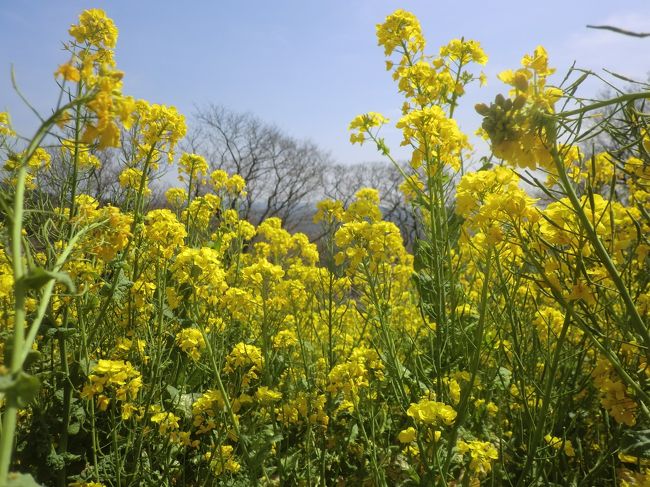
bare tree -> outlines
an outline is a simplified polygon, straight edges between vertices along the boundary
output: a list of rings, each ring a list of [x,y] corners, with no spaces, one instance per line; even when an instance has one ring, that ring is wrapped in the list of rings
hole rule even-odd
[[[118,202],[121,191],[118,180],[120,169],[118,161],[119,155],[115,149],[107,149],[93,153],[99,160],[98,166],[81,170],[74,175],[76,179],[76,194],[84,193],[104,202]],[[47,195],[55,206],[68,206],[70,196],[70,184],[73,177],[73,168],[72,164],[59,148],[49,148],[51,159],[48,169],[38,172],[38,187],[43,196]]]
[[[256,224],[266,218],[274,216],[282,218],[287,228],[293,229],[309,216],[311,206],[321,193],[324,170],[330,163],[330,156],[310,141],[300,141],[284,134],[276,127],[266,123],[248,113],[237,113],[220,106],[212,105],[197,111],[195,118],[197,122],[186,142],[186,147],[197,153],[204,155],[214,169],[221,169],[241,175],[246,182],[247,194],[242,204],[242,216]]]

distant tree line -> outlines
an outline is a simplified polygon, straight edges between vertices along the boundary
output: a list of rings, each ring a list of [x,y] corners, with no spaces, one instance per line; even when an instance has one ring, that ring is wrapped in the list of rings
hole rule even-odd
[[[346,205],[351,201],[356,191],[363,187],[373,187],[379,190],[384,218],[394,222],[400,227],[407,242],[412,242],[416,229],[416,224],[399,189],[402,180],[399,172],[390,162],[373,162],[354,164],[343,164],[334,162],[329,154],[309,140],[298,140],[284,133],[275,126],[264,122],[250,113],[237,113],[220,106],[212,105],[198,110],[195,116],[194,125],[186,139],[184,150],[204,155],[214,169],[222,169],[230,173],[240,174],[246,181],[248,194],[242,203],[241,215],[256,225],[265,218],[276,216],[282,219],[286,228],[306,232],[313,238],[318,238],[318,229],[311,224],[316,202],[324,198],[339,199]]]
[[[213,170],[221,169],[231,174],[237,173],[246,180],[247,195],[239,202],[240,216],[257,225],[268,217],[280,217],[286,229],[305,232],[316,241],[319,237],[319,227],[312,224],[316,202],[326,198],[341,200],[347,206],[361,187],[373,187],[379,191],[384,218],[398,225],[408,246],[412,243],[417,232],[416,222],[399,188],[402,179],[398,170],[389,162],[373,162],[346,164],[334,162],[329,153],[308,140],[299,140],[288,135],[274,125],[267,123],[250,113],[239,113],[214,104],[197,110],[190,124],[190,129],[179,151],[196,153],[205,157]],[[125,191],[119,184],[119,168],[132,159],[128,142],[131,134],[125,133],[122,138],[125,142],[121,150],[103,151],[97,154],[101,163],[91,171],[86,171],[79,185],[81,191],[107,203],[122,201]],[[49,170],[38,174],[38,198],[47,198],[52,206],[64,206],[66,202],[55,201],[58,195],[68,194],[60,189],[62,184],[70,180],[70,164],[64,164],[59,150],[51,150],[52,160]],[[161,163],[155,180],[151,182],[151,207],[166,207],[165,189],[175,184],[173,174],[166,175],[166,164]]]

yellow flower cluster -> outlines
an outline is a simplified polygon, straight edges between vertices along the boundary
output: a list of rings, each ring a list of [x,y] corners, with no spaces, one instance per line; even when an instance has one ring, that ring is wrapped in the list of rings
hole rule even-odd
[[[365,347],[355,347],[352,351],[350,358],[344,363],[338,364],[331,370],[328,376],[329,383],[327,387],[328,392],[335,394],[341,391],[346,399],[351,400],[357,396],[360,388],[365,388],[369,387],[371,381],[376,380],[380,381],[384,378],[383,371],[384,367],[376,351]]]
[[[113,21],[106,14],[103,10],[97,9],[90,9],[83,11],[79,17],[79,24],[72,25],[69,30],[69,34],[74,37],[76,42],[82,44],[87,44],[98,49],[111,49],[115,48],[117,41],[118,31]]]
[[[396,126],[403,131],[402,145],[411,145],[416,153],[421,154],[412,159],[412,165],[414,169],[418,169],[421,163],[421,158],[429,158],[434,154],[441,164],[447,164],[458,172],[460,168],[463,151],[471,148],[466,136],[459,129],[455,120],[448,118],[441,107],[431,106],[409,112],[400,119]]]
[[[476,106],[478,113],[484,117],[482,128],[491,141],[492,150],[496,156],[518,167],[534,169],[539,165],[551,173],[555,173],[550,148],[556,142],[547,140],[542,120],[545,115],[553,112],[555,103],[562,95],[562,91],[554,87],[547,87],[547,79],[555,70],[548,67],[548,54],[542,46],[538,46],[533,54],[524,56],[521,63],[523,67],[516,71],[508,70],[498,75],[501,80],[512,87],[508,100],[501,95],[497,96],[494,103],[489,106],[482,104]]]
[[[421,424],[429,426],[452,425],[458,413],[452,407],[440,402],[427,399],[423,399],[417,403],[412,403],[406,413],[415,420],[416,424]]]
[[[177,220],[176,216],[170,211],[166,209],[160,209],[148,212],[145,219],[144,237],[150,246],[149,250],[153,255],[168,259],[173,255],[178,248],[184,245],[184,241],[187,234],[185,226]]]
[[[477,232],[482,232],[486,237],[488,243],[494,244],[503,240],[508,227],[520,228],[523,224],[538,221],[541,213],[534,206],[536,200],[528,196],[526,192],[519,187],[517,175],[508,168],[497,166],[493,169],[467,173],[461,179],[456,190],[456,206],[455,211],[466,219],[465,228]]]
[[[607,360],[600,358],[597,362],[596,368],[593,370],[592,375],[595,387],[598,389],[602,406],[606,409],[616,422],[631,426],[635,426],[638,405],[630,395],[627,387],[620,379]]]
[[[175,107],[155,104],[151,104],[143,100],[138,100],[135,104],[134,117],[138,127],[137,156],[138,160],[149,160],[155,168],[162,154],[166,154],[170,163],[173,159],[175,146],[185,135],[187,130],[184,116],[178,112]]]
[[[499,458],[498,452],[492,443],[475,440],[467,442],[461,440],[456,443],[457,450],[461,455],[470,454],[469,469],[474,477],[482,478],[489,474],[492,468],[493,461]]]
[[[211,432],[217,425],[217,419],[220,412],[223,412],[225,405],[222,394],[218,391],[214,390],[206,390],[192,405],[193,424],[196,429],[196,434],[202,434]]]
[[[183,153],[178,162],[179,181],[183,182],[187,182],[205,177],[208,172],[208,164],[204,157],[196,154]],[[185,180],[187,176],[188,181]]]
[[[406,175],[408,184],[404,185],[405,193],[409,193],[410,199],[426,190],[432,176],[450,168],[454,171],[460,171],[464,156],[472,148],[465,134],[461,132],[452,116],[459,97],[465,93],[465,86],[477,78],[465,68],[471,63],[486,64],[487,58],[478,41],[455,39],[440,49],[439,58],[424,55],[425,42],[419,22],[412,13],[398,9],[377,26],[377,36],[379,45],[384,47],[386,56],[390,58],[396,51],[400,56],[396,63],[389,59],[386,63],[387,70],[393,70],[393,79],[397,81],[399,90],[407,98],[402,107],[402,116],[395,126],[403,132],[402,146],[412,146],[411,168],[414,172]],[[390,152],[384,141],[373,129],[389,121],[374,111],[354,118],[349,127],[351,132],[350,139],[352,143],[363,143],[367,136],[376,143],[379,151],[386,155]],[[424,176],[421,170],[424,165]]]
[[[11,127],[10,115],[6,112],[0,112],[0,136],[5,137],[9,137],[15,135],[15,133]]]
[[[179,428],[179,422],[180,418],[172,413],[168,412],[157,412],[151,416],[150,421],[158,425],[158,430],[161,435],[165,435],[171,433]]]
[[[135,103],[132,98],[123,96],[121,92],[123,73],[114,68],[113,49],[117,44],[118,31],[112,20],[101,9],[91,9],[83,12],[79,17],[79,23],[71,26],[69,32],[75,41],[66,47],[72,54],[71,61],[59,67],[55,73],[66,81],[78,82],[78,90],[86,90],[90,99],[85,106],[94,118],[86,123],[82,137],[84,143],[93,144],[97,142],[99,148],[116,147],[120,141],[120,130],[115,120],[119,120],[128,129],[131,125]],[[59,122],[64,124],[69,120],[70,114],[66,112]]]
[[[425,40],[422,34],[421,27],[419,22],[415,15],[404,10],[399,9],[385,19],[384,23],[376,25],[376,33],[379,45],[384,47],[385,55],[390,56],[397,49],[399,53],[410,52],[418,52],[423,50],[425,46]]]
[[[225,280],[225,274],[217,251],[208,247],[203,247],[199,249],[185,248],[180,251],[170,269],[179,285],[187,285],[192,291],[192,296],[197,300],[201,300],[207,305],[213,305],[218,303],[220,297],[228,286]]]
[[[355,143],[363,144],[365,140],[365,133],[369,133],[372,129],[376,127],[378,128],[387,123],[388,119],[376,112],[369,112],[365,114],[359,115],[350,122],[348,129],[353,132],[350,136],[350,142],[354,144]]]
[[[327,427],[330,419],[326,411],[326,406],[327,398],[325,394],[320,394],[300,392],[293,398],[283,403],[275,409],[277,420],[286,425],[299,425],[305,423]]]
[[[572,444],[571,440],[563,440],[550,434],[546,434],[544,438],[545,442],[554,449],[558,451],[562,450],[567,457],[575,457],[575,451]]]
[[[261,349],[253,345],[241,342],[235,345],[233,349],[226,358],[224,369],[224,373],[232,373],[238,371],[243,373],[242,384],[245,387],[260,377],[258,374],[262,372],[264,365],[264,360]]]
[[[235,174],[229,177],[225,171],[221,170],[215,170],[210,175],[210,179],[212,186],[215,191],[224,191],[234,196],[240,195],[244,196],[245,182],[244,178],[237,174]]]
[[[144,196],[150,196],[151,191],[148,185],[148,179],[144,177],[144,173],[142,170],[135,168],[125,168],[120,174],[118,178],[121,187],[136,192],[142,191]]]
[[[136,370],[130,362],[119,360],[112,360],[100,359],[92,369],[92,373],[88,377],[89,382],[84,387],[82,393],[83,398],[90,399],[96,396],[99,409],[104,412],[108,407],[112,397],[118,401],[123,401],[132,400],[136,398],[143,384],[140,372]]]
[[[40,170],[45,169],[51,164],[51,156],[45,149],[38,147],[26,161],[22,160],[28,155],[24,153],[14,154],[10,154],[8,159],[4,165],[4,169],[7,173],[4,183],[11,185],[15,185],[16,181],[16,174],[20,166],[24,164],[27,171],[25,177],[25,186],[29,189],[35,189],[36,185],[35,180]]]
[[[265,386],[260,386],[255,393],[255,397],[259,404],[264,405],[269,405],[277,402],[282,399],[282,394],[269,388]]]
[[[234,454],[234,448],[230,445],[223,445],[217,448],[218,453],[213,456],[212,452],[205,453],[205,458],[208,462],[213,472],[216,476],[220,476],[226,472],[231,474],[235,474],[240,471],[241,465],[236,460]]]
[[[197,361],[199,360],[202,352],[206,346],[205,340],[201,331],[195,328],[185,328],[176,334],[176,342],[183,352],[190,356],[192,360]]]

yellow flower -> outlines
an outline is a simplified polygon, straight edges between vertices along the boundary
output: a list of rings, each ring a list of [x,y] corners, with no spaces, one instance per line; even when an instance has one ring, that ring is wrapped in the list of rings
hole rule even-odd
[[[171,207],[177,209],[182,207],[188,200],[188,196],[186,190],[182,188],[169,188],[165,193],[166,200]]]
[[[408,52],[415,53],[422,51],[425,46],[425,40],[422,34],[420,23],[414,14],[400,9],[385,18],[384,24],[379,24],[375,27],[379,45],[384,47],[385,55],[389,56],[393,53],[395,49],[405,46]]]
[[[242,385],[247,386],[254,380],[258,378],[261,371],[264,365],[264,361],[261,349],[253,345],[241,342],[237,344],[226,358],[224,369],[224,373],[232,373],[239,369],[245,373],[243,378]]]
[[[142,386],[142,378],[140,372],[133,367],[130,362],[126,362],[121,360],[108,360],[102,359],[92,368],[92,372],[88,379],[90,380],[84,387],[81,396],[86,399],[91,399],[94,395],[99,394],[98,401],[100,409],[105,410],[110,400],[106,395],[100,393],[110,391],[118,401],[125,401],[129,398],[134,400]]]
[[[205,349],[206,345],[202,332],[195,328],[185,328],[176,335],[176,342],[183,352],[187,354],[195,361],[199,361],[202,351]]]
[[[225,170],[217,169],[210,174],[210,180],[213,187],[215,191],[222,189],[226,186],[228,179],[228,175]]]
[[[411,427],[401,431],[398,435],[398,440],[402,443],[408,443],[412,442],[416,439],[417,435],[415,428]]]
[[[268,405],[276,402],[282,399],[282,393],[274,391],[265,386],[260,386],[255,394],[255,396],[258,402],[263,405]]]
[[[197,429],[197,434],[207,433],[217,427],[215,418],[219,412],[223,411],[225,407],[225,403],[222,394],[216,390],[208,390],[199,397],[192,405],[193,424]]]
[[[89,9],[81,13],[79,17],[79,23],[71,26],[69,30],[70,35],[79,43],[86,43],[101,49],[110,49],[115,48],[117,41],[118,31],[115,25],[111,19],[107,17],[106,13],[100,9]]]
[[[193,226],[200,228],[205,228],[209,226],[211,221],[218,213],[221,207],[221,197],[211,194],[207,194],[193,199],[189,206],[183,211],[181,216],[184,220],[189,217]]]
[[[455,61],[463,60],[463,63],[474,62],[478,64],[485,65],[488,60],[487,56],[481,47],[479,42],[474,40],[468,40],[454,39],[447,44],[447,45],[440,48],[440,57],[448,57],[448,58]]]
[[[187,129],[184,116],[178,112],[175,107],[148,103],[144,100],[138,100],[135,104],[135,119],[137,120],[138,134],[137,146],[138,150],[138,157],[142,159],[166,152],[170,163],[173,159],[175,146],[185,135]],[[157,162],[157,157],[152,159]]]
[[[158,424],[159,428],[159,433],[163,435],[175,430],[179,429],[179,417],[170,412],[159,412],[152,415],[150,420],[154,423]]]
[[[205,454],[205,458],[209,463],[214,474],[218,476],[226,472],[233,474],[235,474],[239,472],[241,468],[240,464],[235,459],[233,446],[228,445],[223,445],[217,449],[217,454],[214,458],[211,451]]]
[[[358,143],[363,144],[365,138],[364,134],[369,133],[372,128],[379,127],[388,122],[387,118],[380,114],[375,112],[368,112],[368,113],[356,116],[350,123],[348,130],[354,133],[350,135],[350,139],[351,143]]]
[[[0,112],[0,136],[12,136],[16,134],[11,127],[11,124],[9,114],[6,112]]]
[[[521,64],[525,67],[529,68],[537,72],[538,75],[545,76],[552,74],[556,70],[548,67],[548,54],[544,47],[540,45],[535,48],[533,54],[525,55],[522,59]]]
[[[328,199],[317,202],[317,211],[314,216],[313,221],[314,223],[318,223],[322,221],[329,224],[342,220],[344,211],[342,202]]]
[[[544,438],[545,442],[550,446],[556,450],[563,450],[567,457],[575,457],[575,451],[572,444],[571,440],[566,439],[564,440],[560,438],[553,436],[550,434],[546,434]]]
[[[298,343],[298,339],[294,331],[288,330],[281,330],[274,336],[273,341],[273,347],[277,349],[288,348]]]
[[[226,188],[228,192],[234,195],[245,194],[244,190],[246,185],[244,178],[237,174],[236,173],[226,181]]]
[[[457,415],[457,413],[452,407],[440,402],[432,401],[433,400],[424,399],[416,403],[412,403],[407,411],[408,416],[412,417],[417,422],[435,426],[441,424],[452,425]]]
[[[147,177],[142,182],[143,176],[143,171],[135,168],[125,168],[120,174],[118,178],[121,187],[137,192],[140,191],[141,184],[143,193],[146,196],[150,195],[151,191],[148,186]]]
[[[208,165],[204,157],[197,154],[184,153],[180,158],[178,163],[179,181],[185,181],[185,176],[197,183],[196,179],[206,175],[208,171]]]
[[[457,443],[456,447],[459,453],[463,455],[468,452],[470,453],[470,459],[469,468],[475,476],[482,477],[490,473],[491,469],[492,461],[498,459],[498,452],[492,443],[475,440],[467,442],[461,440]]]
[[[150,245],[150,250],[156,255],[169,259],[179,247],[184,246],[184,240],[187,235],[185,227],[169,209],[160,209],[148,212],[145,218],[145,223],[144,236],[146,240]]]
[[[437,156],[442,163],[451,166],[455,171],[460,169],[460,161],[463,151],[471,148],[466,135],[460,130],[455,120],[448,117],[440,106],[429,106],[418,110],[413,110],[403,116],[396,125],[397,129],[402,129],[403,139],[401,145],[406,146],[411,145],[417,152],[425,147],[435,147]]]
[[[67,64],[60,65],[58,69],[55,71],[55,77],[61,76],[65,81],[69,81],[78,82],[81,76],[79,71],[76,67],[71,65],[70,63],[65,63]]]

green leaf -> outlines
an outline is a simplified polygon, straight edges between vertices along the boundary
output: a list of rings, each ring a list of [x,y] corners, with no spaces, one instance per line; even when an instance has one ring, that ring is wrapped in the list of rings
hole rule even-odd
[[[81,423],[77,422],[75,422],[68,425],[67,431],[70,436],[73,436],[79,433],[81,427]]]
[[[26,275],[19,280],[19,283],[27,289],[38,290],[47,284],[51,280],[55,280],[65,285],[70,292],[74,293],[76,289],[73,282],[67,273],[63,272],[55,272],[36,267],[37,268],[30,269]]]
[[[36,482],[30,474],[26,474],[13,472],[9,472],[8,479],[7,487],[42,487],[42,485]]]
[[[33,365],[39,361],[42,357],[42,353],[40,351],[36,350],[30,350],[27,354],[23,366],[24,369],[28,369],[31,365]]]
[[[507,390],[510,386],[512,376],[512,372],[508,369],[500,366],[494,383],[497,388],[503,390]]]
[[[625,454],[635,456],[641,458],[650,458],[650,429],[645,430],[629,431],[625,432],[621,439],[622,450]]]
[[[348,439],[348,443],[352,443],[357,439],[359,431],[358,425],[357,424],[353,424]]]
[[[102,296],[107,297],[112,294],[114,299],[118,301],[122,300],[128,293],[134,282],[128,279],[123,269],[119,268],[116,272],[118,273],[115,278],[116,280],[114,284],[106,283],[100,290],[99,294]]]
[[[37,395],[41,386],[40,380],[35,376],[26,373],[21,371],[15,378],[10,375],[0,376],[0,391],[5,393],[9,401],[14,400],[18,407],[24,407],[30,403]]]
[[[12,388],[15,382],[11,375],[8,374],[0,376],[0,392],[4,392],[5,393]]]
[[[171,385],[167,385],[165,389],[167,393],[169,398],[172,402],[176,401],[179,394],[179,390]]]
[[[39,379],[35,376],[22,372],[21,372],[16,383],[16,390],[18,403],[19,407],[26,407],[30,402],[36,398],[40,390],[41,384]]]

